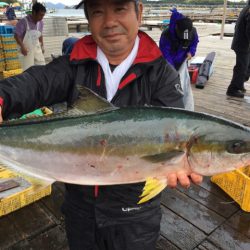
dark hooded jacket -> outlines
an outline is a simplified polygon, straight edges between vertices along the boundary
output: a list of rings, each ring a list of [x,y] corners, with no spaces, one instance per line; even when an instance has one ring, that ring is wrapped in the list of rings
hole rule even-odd
[[[199,40],[197,32],[195,27],[192,27],[192,28],[189,35],[189,39],[187,40],[183,40],[177,37],[176,32],[176,22],[184,18],[184,16],[179,12],[175,9],[173,9],[170,21],[169,27],[165,29],[162,33],[160,38],[159,45],[161,51],[165,59],[172,65],[177,69],[179,69],[180,65],[184,62],[187,56],[187,53],[191,53],[192,57],[195,55],[197,47]]]
[[[250,50],[250,2],[249,0],[247,6],[242,9],[236,23],[234,36],[233,39],[231,49],[237,52],[249,52]]]
[[[42,106],[46,106],[64,101],[71,103],[77,98],[78,94],[76,85],[81,84],[91,89],[99,95],[106,98],[105,78],[101,67],[96,60],[97,50],[97,46],[92,37],[93,36],[85,36],[76,43],[74,47],[69,60],[69,56],[63,56],[54,60],[46,66],[35,66],[30,68],[21,75],[6,79],[0,82],[0,94],[4,118],[9,118],[14,115],[19,116]],[[177,73],[165,60],[155,42],[144,33],[139,31],[140,43],[138,53],[134,62],[122,79],[119,85],[117,92],[111,102],[116,106],[138,106],[149,105],[160,106],[183,107],[182,94],[179,78]],[[75,203],[79,210],[74,209],[77,216],[81,216],[82,211],[86,208],[86,203],[91,204],[95,204],[95,216],[99,226],[103,226],[121,223],[128,223],[129,220],[140,220],[145,213],[154,213],[159,210],[159,197],[152,200],[142,205],[137,209],[130,210],[131,207],[138,207],[139,196],[145,183],[109,186],[104,186],[98,189],[94,187],[74,185],[67,185],[66,200],[63,209],[64,213],[71,211],[70,206]]]

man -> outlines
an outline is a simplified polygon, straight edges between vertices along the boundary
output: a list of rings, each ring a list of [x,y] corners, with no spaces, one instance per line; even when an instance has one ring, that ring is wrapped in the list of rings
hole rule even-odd
[[[42,20],[46,12],[46,8],[40,3],[36,2],[32,7],[32,14],[28,15],[19,21],[16,26],[15,37],[17,43],[20,47],[20,59],[23,70],[25,70],[34,65],[45,65],[44,50],[44,46],[42,33],[43,29],[43,22]]]
[[[172,65],[173,65],[176,70],[178,70],[182,64],[186,59],[190,60],[195,54],[199,40],[198,39],[198,35],[196,30],[193,26],[192,20],[189,18],[184,16],[175,9],[173,9],[170,21],[169,27],[163,31],[160,38],[159,45],[161,51],[165,59]]]
[[[8,5],[6,9],[6,10],[5,14],[8,20],[8,21],[12,21],[16,19],[16,16],[14,8],[13,9],[12,5]]]
[[[70,55],[71,53],[75,43],[80,39],[75,37],[74,37],[70,37],[68,38],[63,41],[62,48],[62,55]]]
[[[249,80],[250,72],[250,0],[248,0],[247,6],[243,8],[238,18],[235,28],[235,30],[231,48],[235,52],[236,56],[236,63],[233,70],[233,74],[231,82],[227,90],[226,94],[233,97],[244,98],[244,94],[246,90],[244,86],[244,82]]]
[[[85,15],[88,19],[92,35],[86,36],[76,42],[70,56],[64,56],[54,59],[49,65],[33,67],[22,74],[0,82],[0,103],[2,107],[2,113],[4,118],[25,113],[38,107],[64,101],[71,103],[76,99],[78,93],[76,85],[81,84],[91,89],[101,96],[107,99],[116,106],[141,106],[146,105],[183,107],[182,96],[178,74],[166,62],[157,46],[152,39],[143,32],[138,31],[142,15],[142,3],[136,0],[84,0]],[[134,249],[139,250],[154,250],[159,233],[161,216],[160,203],[160,195],[141,205],[137,204],[145,182],[136,184],[105,186],[98,187],[67,184],[64,204],[62,210],[65,216],[65,223],[70,249],[128,250]],[[177,186],[177,179],[185,188],[190,185],[189,176],[180,172],[169,174],[168,179],[169,187]],[[202,178],[194,173],[190,173],[191,179],[198,184]]]

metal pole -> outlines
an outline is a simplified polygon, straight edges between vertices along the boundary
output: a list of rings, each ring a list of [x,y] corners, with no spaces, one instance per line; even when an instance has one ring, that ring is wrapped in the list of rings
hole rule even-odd
[[[221,31],[220,38],[222,41],[224,34],[224,29],[226,17],[227,5],[227,0],[224,0],[223,13],[222,22],[221,27]]]

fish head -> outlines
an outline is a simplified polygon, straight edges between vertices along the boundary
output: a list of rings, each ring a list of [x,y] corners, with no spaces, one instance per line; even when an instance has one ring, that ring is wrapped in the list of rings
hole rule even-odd
[[[250,165],[250,129],[241,125],[234,123],[228,123],[230,122],[222,124],[214,124],[214,126],[210,126],[208,124],[207,128],[197,129],[195,133],[191,137],[187,145],[187,159],[190,167],[192,171],[205,176],[210,176],[221,173],[232,171],[238,168]]]

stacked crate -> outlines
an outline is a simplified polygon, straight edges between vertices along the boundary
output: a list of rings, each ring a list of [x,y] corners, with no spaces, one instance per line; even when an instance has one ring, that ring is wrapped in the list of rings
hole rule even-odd
[[[32,203],[46,196],[50,195],[52,190],[51,185],[42,183],[37,180],[29,180],[25,179],[16,173],[13,172],[4,167],[5,166],[0,165],[0,190],[1,188],[0,197],[0,217],[4,215],[8,214],[23,207]]]
[[[233,199],[240,205],[241,209],[247,212],[250,212],[250,166],[247,166],[228,173],[220,174],[212,176],[211,181],[216,184],[222,189]]]
[[[3,78],[9,77],[15,75],[22,73],[21,65],[19,60],[16,40],[14,38],[14,26],[2,25],[0,27],[0,71]]]
[[[0,38],[0,72],[3,72],[5,69],[5,60],[3,48],[2,41]]]
[[[40,199],[51,194],[52,188],[51,184],[45,182],[41,180],[37,179],[33,177],[29,177],[24,174],[22,176],[22,172],[15,172],[11,170],[6,166],[0,164],[0,217],[7,214],[19,209]],[[49,108],[44,107],[22,116],[22,119],[28,119],[34,117],[32,116],[51,115],[53,112]]]

